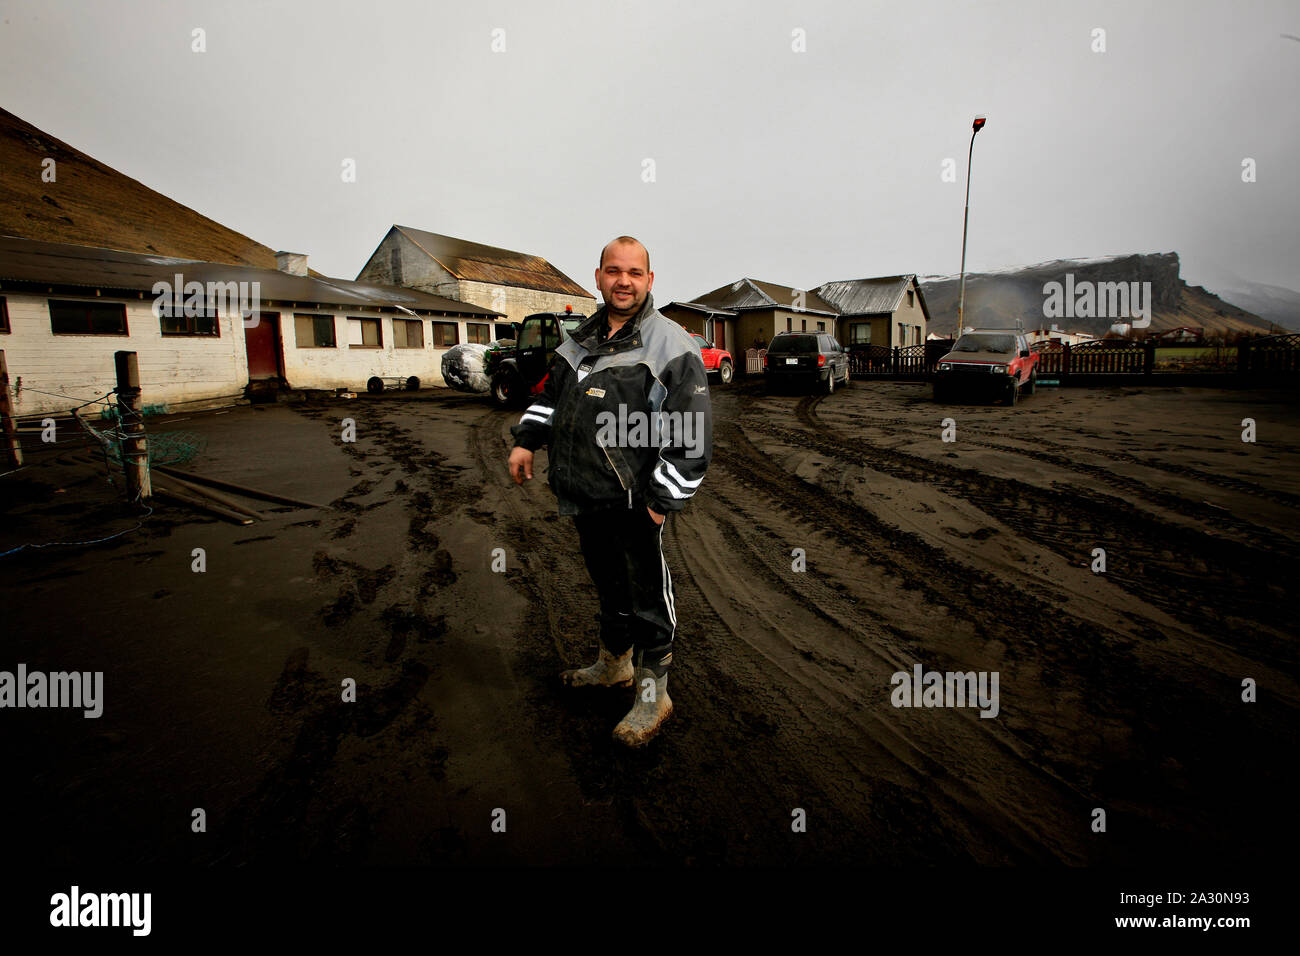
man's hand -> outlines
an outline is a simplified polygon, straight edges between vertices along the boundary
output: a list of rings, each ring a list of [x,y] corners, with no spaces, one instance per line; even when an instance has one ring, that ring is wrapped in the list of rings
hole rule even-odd
[[[652,519],[657,525],[661,525],[666,519],[666,515],[660,514],[656,512],[647,505],[647,509]]]
[[[534,456],[533,452],[518,445],[510,453],[508,464],[510,474],[516,485],[521,485],[524,479],[533,479],[532,467]]]

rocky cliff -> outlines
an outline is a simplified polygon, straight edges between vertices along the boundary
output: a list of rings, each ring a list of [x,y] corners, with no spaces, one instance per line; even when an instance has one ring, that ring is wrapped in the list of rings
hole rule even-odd
[[[1270,322],[1227,302],[1201,287],[1187,286],[1181,278],[1179,257],[1175,252],[1054,261],[988,273],[969,273],[966,278],[965,326],[1012,327],[1021,318],[1027,330],[1057,326],[1063,330],[1103,335],[1115,324],[1139,322],[1149,314],[1151,332],[1185,326],[1235,333],[1269,331]],[[949,335],[956,326],[959,286],[959,276],[920,277],[931,318],[930,331]],[[1127,314],[1120,314],[1127,299]]]

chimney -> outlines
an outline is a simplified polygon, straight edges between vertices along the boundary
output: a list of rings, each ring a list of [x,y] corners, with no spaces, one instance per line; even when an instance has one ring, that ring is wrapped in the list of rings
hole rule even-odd
[[[307,255],[303,254],[281,251],[275,253],[278,270],[296,276],[308,276]]]

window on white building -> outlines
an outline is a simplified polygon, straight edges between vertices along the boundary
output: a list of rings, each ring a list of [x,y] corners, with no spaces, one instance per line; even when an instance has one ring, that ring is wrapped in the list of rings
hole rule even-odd
[[[125,307],[123,303],[96,301],[49,300],[48,304],[51,320],[51,329],[54,334],[108,335],[124,336],[129,334]]]
[[[334,317],[330,315],[295,314],[295,340],[298,348],[336,348]]]
[[[382,335],[381,320],[377,318],[364,318],[348,317],[348,340],[350,348],[382,348]]]
[[[424,347],[423,324],[422,320],[393,319],[393,329],[394,347],[401,349],[411,348],[420,349]]]
[[[434,348],[449,348],[459,344],[459,335],[457,322],[444,322],[432,321],[433,343]]]

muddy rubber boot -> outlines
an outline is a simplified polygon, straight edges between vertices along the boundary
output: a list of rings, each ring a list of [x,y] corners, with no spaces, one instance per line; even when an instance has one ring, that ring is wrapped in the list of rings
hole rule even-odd
[[[667,672],[657,676],[651,668],[642,666],[642,661],[638,659],[638,666],[634,669],[636,695],[632,709],[620,722],[613,731],[614,739],[630,747],[641,747],[648,743],[659,731],[672,712],[673,706],[666,689]]]
[[[560,676],[563,683],[570,687],[629,687],[633,685],[634,671],[632,660],[633,651],[631,647],[621,655],[615,656],[601,644],[598,660],[588,667],[563,671]]]

